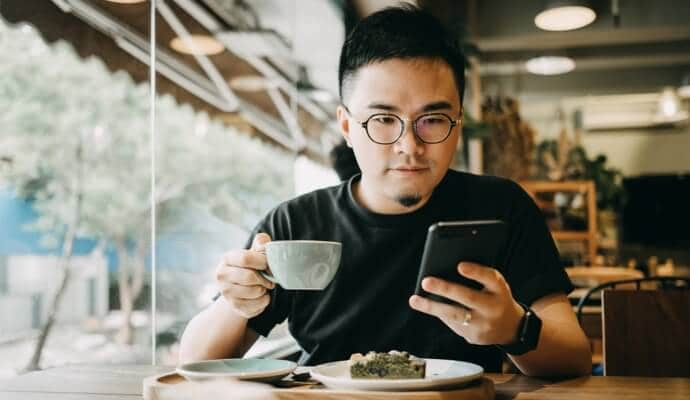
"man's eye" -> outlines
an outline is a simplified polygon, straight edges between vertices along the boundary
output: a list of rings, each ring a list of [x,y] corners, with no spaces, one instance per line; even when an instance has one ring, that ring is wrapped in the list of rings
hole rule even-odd
[[[378,124],[388,125],[393,124],[396,122],[396,118],[389,116],[376,116],[370,120]]]
[[[428,125],[432,125],[445,123],[446,121],[444,118],[440,117],[427,117],[422,120],[422,123]]]

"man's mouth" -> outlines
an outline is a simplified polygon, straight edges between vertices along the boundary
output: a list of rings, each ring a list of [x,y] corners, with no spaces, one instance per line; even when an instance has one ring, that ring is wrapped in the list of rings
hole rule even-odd
[[[397,166],[399,167],[390,168],[390,170],[401,173],[411,173],[409,174],[422,172],[428,170],[428,167],[422,166]]]

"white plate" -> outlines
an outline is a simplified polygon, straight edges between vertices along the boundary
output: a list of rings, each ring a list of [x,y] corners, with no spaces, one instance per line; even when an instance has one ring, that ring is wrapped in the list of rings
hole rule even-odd
[[[438,359],[426,359],[426,377],[422,379],[351,379],[350,374],[349,361],[340,361],[323,364],[312,368],[311,373],[312,378],[319,381],[329,388],[337,389],[381,391],[397,391],[430,390],[462,386],[479,378],[483,375],[483,368],[478,365],[466,362]]]
[[[211,360],[185,364],[177,368],[176,372],[181,375],[190,380],[203,380],[221,378],[235,378],[233,379],[267,382],[278,380],[290,374],[297,366],[294,362],[284,360],[268,359],[248,358],[246,359],[229,359]]]

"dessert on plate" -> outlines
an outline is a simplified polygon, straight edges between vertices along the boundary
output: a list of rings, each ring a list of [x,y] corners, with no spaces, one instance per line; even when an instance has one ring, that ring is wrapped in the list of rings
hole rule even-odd
[[[407,352],[394,350],[387,353],[370,351],[365,355],[358,353],[352,354],[349,361],[351,378],[356,379],[425,379],[426,361],[417,357],[412,356]]]

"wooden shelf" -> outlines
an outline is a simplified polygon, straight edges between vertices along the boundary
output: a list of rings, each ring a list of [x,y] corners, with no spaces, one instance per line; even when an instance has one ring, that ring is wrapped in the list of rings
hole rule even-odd
[[[574,241],[587,241],[590,237],[590,233],[587,231],[552,231],[552,235],[555,240]]]
[[[565,181],[561,182],[541,181],[524,181],[519,183],[530,193],[547,192],[579,192],[584,193],[590,190],[590,186],[593,185],[593,181]]]
[[[593,263],[596,257],[598,245],[597,239],[598,235],[597,223],[596,194],[594,183],[593,181],[566,181],[562,182],[540,181],[523,181],[519,183],[530,195],[543,212],[552,210],[554,206],[552,201],[545,201],[539,198],[538,193],[546,193],[569,192],[581,193],[586,196],[587,224],[587,230],[583,231],[574,231],[552,230],[552,236],[555,241],[580,241],[586,243],[588,256],[590,263]]]

